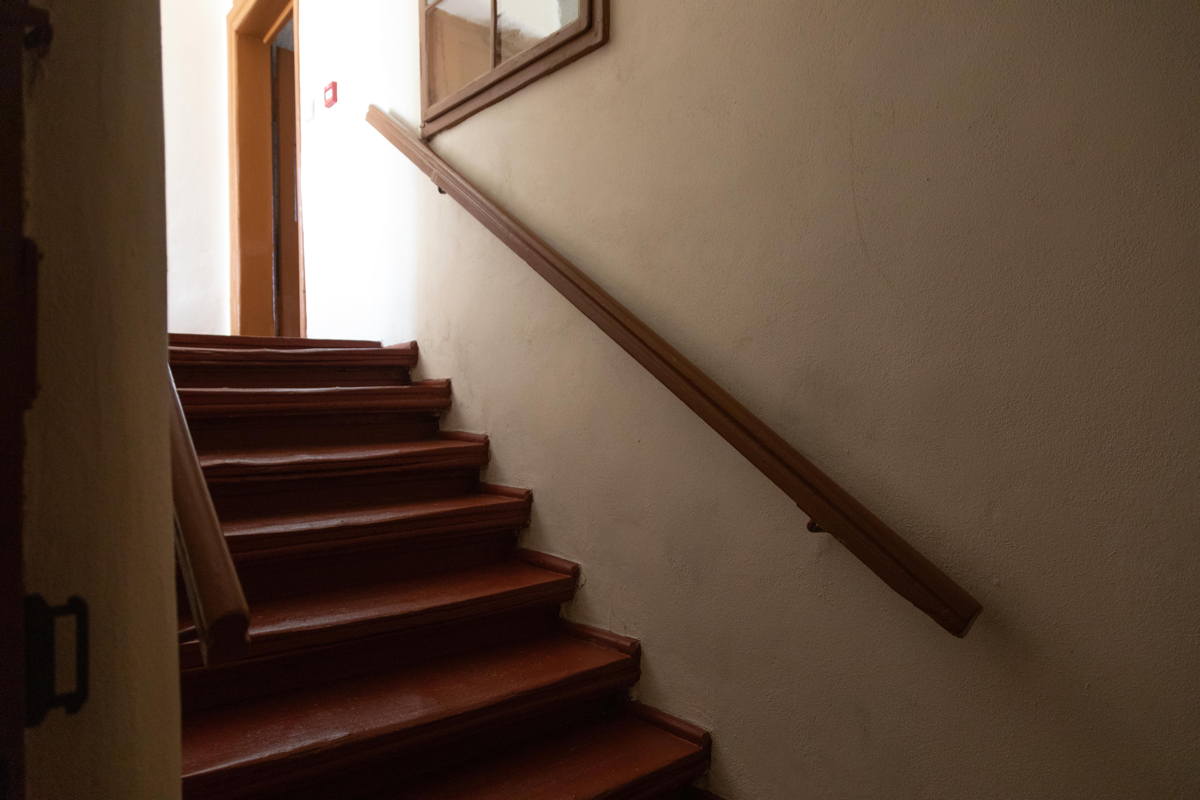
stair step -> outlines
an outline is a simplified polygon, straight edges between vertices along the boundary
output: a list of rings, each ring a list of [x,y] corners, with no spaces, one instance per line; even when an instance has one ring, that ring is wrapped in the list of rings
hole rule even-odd
[[[184,797],[189,798],[241,798],[254,796],[266,788],[305,781],[334,769],[341,769],[368,758],[394,755],[451,741],[457,736],[493,731],[500,737],[522,720],[561,706],[625,689],[638,679],[636,643],[618,649],[596,639],[561,632],[534,639],[424,662],[397,669],[187,714],[183,737]]]
[[[399,629],[364,638],[350,639],[325,645],[278,652],[261,657],[181,670],[181,698],[185,721],[194,712],[252,702],[259,698],[283,693],[303,691],[310,687],[336,683],[424,662],[545,637],[561,629],[563,625],[557,607],[535,606],[486,616],[462,619],[451,623]]]
[[[244,658],[205,666],[181,597],[180,698],[183,711],[183,795],[186,800],[575,800],[681,800],[686,786],[707,769],[710,749],[706,732],[627,700],[641,668],[637,641],[562,621],[558,607],[575,595],[580,567],[551,555],[516,549],[516,532],[530,522],[531,492],[480,483],[490,450],[485,435],[439,431],[439,418],[452,402],[450,381],[410,381],[419,354],[415,343],[384,348],[374,341],[172,334],[170,362],[199,458],[251,611],[250,650]]]
[[[321,512],[389,502],[402,503],[464,495],[479,492],[479,472],[488,462],[488,443],[486,437],[432,439],[383,445],[292,447],[286,449],[206,452],[199,456],[220,520],[279,514],[290,512]]]
[[[334,363],[346,365],[359,364],[382,364],[400,366],[415,366],[420,351],[415,341],[399,345],[387,347],[293,347],[287,348],[259,347],[203,347],[170,345],[169,350],[169,360],[172,366],[188,364],[224,364],[240,365],[251,364],[267,367],[283,364],[318,366]]]
[[[264,348],[170,347],[169,354],[171,367],[177,386],[183,388],[222,387],[257,388],[348,387],[386,385],[409,382],[409,369],[418,362],[418,350],[415,341],[401,346],[358,348]]]
[[[249,658],[437,623],[443,624],[540,605],[556,606],[570,599],[575,588],[579,567],[566,561],[539,566],[519,558],[503,562],[422,576],[387,579],[387,563],[367,574],[360,570],[349,585],[336,573],[322,585],[318,562],[288,581],[274,581],[260,593],[254,585],[246,585],[251,612]],[[181,664],[186,668],[202,665],[199,643],[191,637],[181,644]]]
[[[270,348],[274,349],[287,348],[354,348],[381,347],[381,342],[373,340],[317,339],[290,337],[227,335],[171,333],[169,339],[169,346],[228,348],[238,347],[249,348]]]
[[[379,411],[438,413],[450,407],[451,389],[449,380],[426,380],[404,385],[387,386],[317,387],[265,387],[235,388],[191,387],[178,389],[188,419],[212,416],[233,416],[295,414],[337,414]]]
[[[417,544],[436,541],[440,542],[484,531],[509,531],[528,525],[532,493],[510,490],[507,494],[484,493],[404,503],[388,500],[382,503],[320,512],[298,512],[292,509],[279,514],[228,520],[222,524],[231,553],[240,561],[287,552],[296,553],[392,544],[403,541]]]
[[[602,720],[548,740],[536,740],[513,751],[500,753],[492,758],[399,786],[378,798],[392,800],[590,800],[647,800],[675,792],[704,773],[709,762],[709,735],[695,727],[630,703],[631,709],[611,719]]]
[[[253,414],[246,415],[204,416],[191,415],[188,422],[198,452],[244,448],[282,448],[302,443],[306,445],[333,444],[382,444],[423,439],[438,438],[439,415],[444,410],[440,407],[417,411],[402,408],[392,411],[361,411],[336,414],[314,412],[273,415]]]
[[[487,440],[432,439],[386,445],[323,445],[308,447],[299,445],[288,448],[220,451],[200,453],[199,460],[207,481],[216,482],[231,480],[273,479],[291,476],[342,475],[384,470],[431,470],[461,468],[480,468],[486,465],[488,458]]]

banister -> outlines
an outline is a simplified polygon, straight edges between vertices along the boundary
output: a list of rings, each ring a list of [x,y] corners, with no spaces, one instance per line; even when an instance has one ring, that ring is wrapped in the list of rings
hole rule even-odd
[[[965,636],[982,607],[972,596],[794,448],[567,259],[488,198],[398,120],[372,105],[365,119],[430,178],[441,192],[448,194],[527,263],[799,505],[819,529],[827,531],[891,587],[957,637]]]
[[[170,428],[172,485],[175,515],[175,539],[177,564],[185,585],[205,664],[222,663],[239,657],[247,651],[249,619],[248,607],[201,469],[173,377],[169,377],[171,396]]]

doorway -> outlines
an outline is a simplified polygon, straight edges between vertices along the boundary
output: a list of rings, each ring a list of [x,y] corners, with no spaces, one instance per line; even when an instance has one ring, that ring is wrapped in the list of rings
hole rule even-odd
[[[237,0],[228,17],[231,133],[230,141],[231,175],[232,333],[262,336],[304,336],[306,330],[301,212],[298,172],[300,158],[298,66],[299,62],[298,18],[295,0]]]

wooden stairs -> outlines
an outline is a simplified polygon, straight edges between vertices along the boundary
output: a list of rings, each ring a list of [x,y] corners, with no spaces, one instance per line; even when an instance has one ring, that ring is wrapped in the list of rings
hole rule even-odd
[[[328,800],[642,800],[700,797],[687,787],[709,767],[709,736],[694,726],[627,699],[639,676],[639,644],[633,639],[563,621],[557,611],[575,592],[580,567],[562,559],[517,547],[517,532],[530,521],[531,492],[482,483],[478,474],[489,458],[487,437],[439,430],[439,416],[452,402],[449,381],[412,381],[416,344],[382,348],[378,342],[171,335],[170,362],[207,481],[251,609],[251,643],[248,658],[206,669],[184,600],[180,604],[185,799]]]

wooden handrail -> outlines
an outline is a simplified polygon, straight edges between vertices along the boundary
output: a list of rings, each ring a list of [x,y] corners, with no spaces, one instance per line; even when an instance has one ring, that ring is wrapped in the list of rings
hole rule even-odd
[[[402,123],[373,105],[365,119],[426,174],[441,191],[448,194],[527,263],[798,504],[821,529],[829,532],[891,587],[956,636],[964,636],[982,608],[975,599],[687,359],[568,260],[478,190]]]
[[[195,626],[205,664],[222,663],[244,655],[248,646],[249,613],[247,604],[200,466],[173,377],[169,377],[172,407],[170,425],[172,486],[175,512],[175,538],[177,563],[185,584]]]

